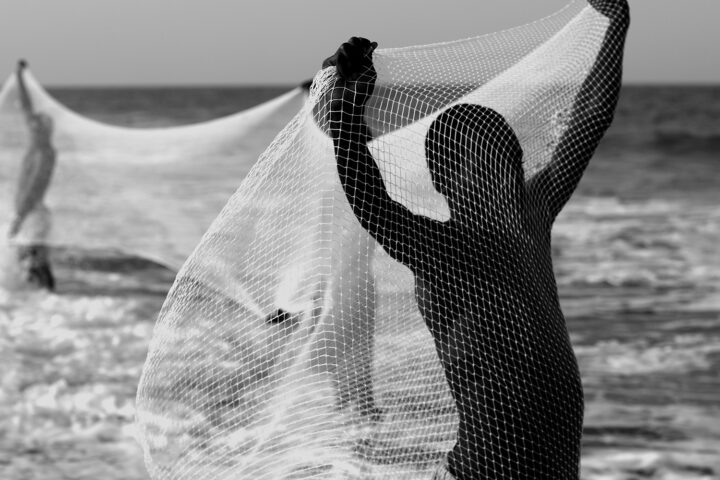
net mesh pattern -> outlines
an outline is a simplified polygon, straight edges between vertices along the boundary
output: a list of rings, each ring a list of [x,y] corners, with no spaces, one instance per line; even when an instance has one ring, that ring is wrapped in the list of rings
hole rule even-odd
[[[151,476],[156,479],[412,479],[421,478],[570,479],[578,476],[583,407],[580,377],[560,307],[551,260],[550,232],[555,216],[569,199],[597,145],[611,121],[620,85],[623,46],[629,19],[625,1],[575,1],[556,14],[535,23],[496,34],[436,45],[374,51],[372,59],[375,76],[362,75],[357,82],[340,83],[334,66],[318,72],[306,106],[275,139],[219,215],[179,273],[157,322],[138,392],[138,426]]]
[[[226,117],[196,124],[164,128],[126,128],[103,123],[74,112],[49,95],[28,69],[23,74],[33,113],[45,115],[53,120],[50,141],[56,157],[54,169],[48,188],[29,193],[32,201],[46,204],[46,220],[30,214],[13,240],[13,244],[36,243],[72,248],[113,250],[150,259],[175,269],[179,269],[254,162],[277,134],[301,108],[307,98],[304,90],[297,88],[257,106]],[[21,105],[17,76],[13,73],[0,90],[0,224],[4,236],[14,214],[13,197],[19,192],[18,179],[31,144],[30,133]],[[199,164],[204,166],[202,176],[198,179]]]

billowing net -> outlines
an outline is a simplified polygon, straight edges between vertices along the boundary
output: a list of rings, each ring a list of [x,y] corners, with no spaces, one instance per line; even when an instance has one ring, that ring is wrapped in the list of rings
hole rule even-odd
[[[339,82],[334,66],[317,74],[309,101],[262,156],[179,273],[158,320],[137,395],[139,432],[150,474],[154,479],[448,478],[577,479],[583,404],[578,370],[558,300],[550,253],[550,231],[555,217],[570,196],[613,115],[620,84],[623,46],[629,18],[625,1],[578,1],[537,23],[491,35],[436,45],[374,51],[375,78],[365,70],[357,82]]]
[[[307,96],[300,87],[255,107],[224,118],[191,125],[166,128],[125,128],[101,123],[73,112],[52,98],[26,69],[24,76],[34,111],[48,115],[54,124],[51,141],[56,153],[56,165],[44,199],[52,226],[37,238],[37,232],[20,231],[12,243],[40,241],[49,245],[85,249],[114,250],[147,258],[173,268],[179,268],[247,173],[248,168],[289,120],[300,110]],[[13,198],[16,193],[19,170],[29,144],[29,130],[24,118],[19,99],[17,77],[13,73],[0,90],[0,228],[4,239],[13,214]],[[33,230],[33,215],[23,224],[23,229]],[[198,178],[198,171],[202,171],[203,178]]]

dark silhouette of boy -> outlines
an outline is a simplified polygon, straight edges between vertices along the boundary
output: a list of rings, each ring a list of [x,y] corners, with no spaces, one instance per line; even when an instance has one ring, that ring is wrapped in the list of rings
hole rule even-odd
[[[334,144],[339,178],[357,220],[394,259],[407,266],[414,273],[416,301],[431,334],[457,409],[459,424],[456,443],[435,478],[480,479],[578,479],[583,411],[583,394],[578,368],[560,305],[552,266],[550,234],[554,220],[575,189],[597,145],[612,121],[621,83],[624,41],[629,22],[629,12],[626,0],[590,0],[590,4],[611,21],[595,63],[575,99],[570,117],[549,165],[525,182],[522,148],[513,129],[497,111],[475,104],[458,104],[447,109],[433,121],[425,138],[426,159],[434,186],[446,199],[451,213],[448,221],[438,221],[412,212],[389,196],[380,172],[367,146],[372,137],[364,118],[366,103],[373,91],[376,77],[371,55],[378,44],[354,36],[325,61],[322,67],[335,66],[338,73],[330,94],[327,119]]]
[[[22,163],[18,179],[14,205],[15,213],[8,233],[10,238],[15,237],[21,230],[24,224],[28,224],[31,239],[18,247],[18,259],[22,268],[26,271],[27,281],[52,291],[55,287],[55,280],[49,263],[49,249],[44,242],[50,228],[50,213],[43,201],[46,192],[51,180],[56,161],[56,152],[51,141],[53,130],[52,118],[46,114],[35,110],[24,79],[24,71],[28,64],[23,60],[19,60],[16,73],[18,83],[21,107],[30,133],[30,143]]]

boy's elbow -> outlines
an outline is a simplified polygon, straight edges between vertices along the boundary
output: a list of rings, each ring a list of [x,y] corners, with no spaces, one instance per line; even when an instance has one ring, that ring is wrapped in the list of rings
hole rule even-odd
[[[615,108],[613,107],[608,111],[604,112],[600,117],[600,121],[602,125],[603,129],[603,133],[609,129],[613,122],[615,118]]]
[[[615,116],[614,107],[610,109],[605,109],[599,112],[595,115],[593,115],[592,119],[593,123],[601,128],[603,132],[609,128],[613,121]]]
[[[603,95],[597,95],[594,101],[590,104],[590,108],[586,110],[583,121],[583,125],[591,125],[595,127],[594,131],[599,131],[604,132],[612,123],[614,119],[618,96],[615,92],[607,92]]]

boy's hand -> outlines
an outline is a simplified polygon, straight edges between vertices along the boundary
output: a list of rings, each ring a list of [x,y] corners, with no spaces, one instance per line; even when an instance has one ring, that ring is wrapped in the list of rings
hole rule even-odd
[[[629,6],[627,0],[588,0],[588,3],[599,12],[613,21],[629,22]]]
[[[352,37],[349,41],[342,44],[334,54],[323,62],[323,68],[335,65],[338,75],[332,93],[332,99],[334,104],[338,101],[345,101],[357,106],[361,106],[365,104],[373,91],[377,75],[372,62],[372,54],[378,44],[362,37]],[[338,106],[342,109],[343,105],[333,105],[333,109]]]
[[[343,80],[350,81],[357,81],[361,75],[372,69],[372,53],[377,47],[377,42],[372,42],[367,39],[360,37],[351,37],[348,42],[343,43],[333,55],[324,60],[322,67],[336,66],[338,74]]]

